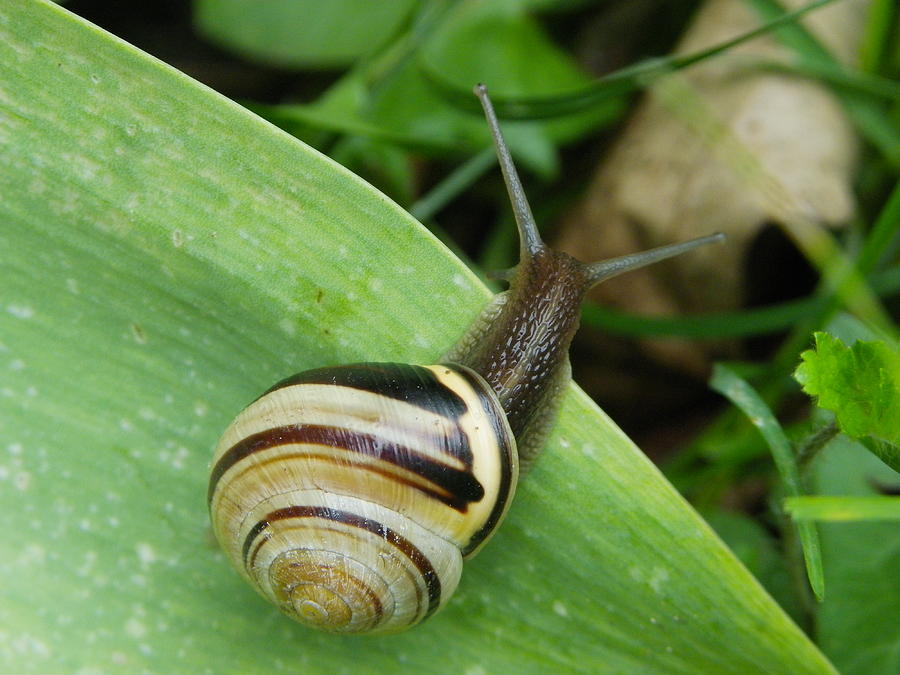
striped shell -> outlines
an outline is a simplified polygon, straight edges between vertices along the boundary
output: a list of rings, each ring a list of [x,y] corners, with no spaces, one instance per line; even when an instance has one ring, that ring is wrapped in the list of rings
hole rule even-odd
[[[497,397],[486,382],[470,369],[455,365],[357,364],[306,371],[279,383],[239,414],[220,440],[214,456],[208,498],[214,533],[233,564],[261,594],[297,621],[332,632],[390,632],[402,630],[426,618],[444,604],[458,584],[463,558],[473,555],[500,523],[513,496],[519,472],[515,441]]]

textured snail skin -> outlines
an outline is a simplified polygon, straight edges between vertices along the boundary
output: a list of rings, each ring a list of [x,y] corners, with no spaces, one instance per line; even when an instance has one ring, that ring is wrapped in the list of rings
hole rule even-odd
[[[421,366],[391,363],[342,365],[304,372],[280,382],[245,409],[226,430],[215,451],[207,498],[215,535],[234,566],[265,597],[293,619],[330,632],[394,632],[408,628],[434,613],[447,601],[459,582],[463,559],[473,556],[501,523],[514,494],[520,471],[526,472],[543,445],[571,372],[567,351],[578,327],[582,298],[589,288],[604,279],[722,239],[715,235],[587,265],[542,243],[484,87],[475,90],[482,100],[513,206],[521,241],[520,259],[506,292],[497,296],[438,366]]]
[[[234,566],[267,598],[294,619],[326,630],[344,632],[385,632],[402,630],[435,612],[457,587],[464,557],[475,553],[505,516],[519,475],[515,441],[496,396],[483,379],[467,368],[453,365],[424,367],[404,364],[358,364],[307,371],[279,383],[242,412],[224,434],[215,452],[208,496],[214,532]]]
[[[497,394],[517,442],[521,468],[525,474],[542,447],[555,417],[561,391],[571,378],[568,350],[579,325],[581,301],[591,284],[585,265],[565,253],[557,252],[542,245],[537,251],[524,251],[507,291],[499,295],[474,323],[466,335],[444,356],[444,360],[464,364],[481,375]]]

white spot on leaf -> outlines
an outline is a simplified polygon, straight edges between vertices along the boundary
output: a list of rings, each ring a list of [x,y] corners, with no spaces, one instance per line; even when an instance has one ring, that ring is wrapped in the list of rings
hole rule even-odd
[[[652,571],[648,582],[651,587],[656,593],[660,593],[663,587],[669,579],[669,572],[664,568],[657,566],[655,566]]]
[[[296,327],[293,321],[287,318],[283,318],[279,323],[279,326],[283,332],[289,336],[294,336],[296,333]]]
[[[151,544],[144,542],[138,542],[135,547],[138,558],[143,565],[149,565],[157,561],[158,557],[154,549]]]
[[[17,318],[24,319],[29,319],[33,317],[35,312],[33,308],[29,306],[11,304],[6,306],[9,313]]]
[[[126,632],[130,637],[138,639],[143,638],[147,632],[146,626],[142,622],[135,618],[131,618],[126,623]]]
[[[13,483],[18,490],[22,491],[26,491],[30,488],[32,479],[31,472],[23,471],[16,474]]]

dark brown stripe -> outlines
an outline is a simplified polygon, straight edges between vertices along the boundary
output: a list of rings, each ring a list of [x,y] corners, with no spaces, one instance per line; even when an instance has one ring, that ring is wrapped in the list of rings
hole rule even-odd
[[[468,368],[457,366],[454,370],[466,379],[472,388],[479,396],[479,404],[484,409],[490,411],[488,415],[492,425],[491,433],[498,443],[499,463],[501,471],[497,497],[487,520],[462,549],[463,556],[469,555],[498,525],[511,494],[515,487],[512,481],[511,457],[518,450],[510,445],[513,441],[501,419],[502,411],[493,393],[482,378]]]
[[[252,558],[248,559],[249,550],[255,539],[261,532],[268,528],[269,524],[268,520],[263,520],[256,523],[245,538],[242,550],[242,557],[246,569],[250,571],[255,563],[255,557],[261,547],[269,538],[268,533],[264,536],[254,551]]]
[[[218,482],[224,473],[238,462],[255,453],[284,445],[297,444],[314,444],[337,448],[384,461],[410,471],[435,484],[446,494],[441,500],[460,512],[466,512],[469,503],[480,501],[484,495],[484,488],[475,478],[469,469],[457,469],[430,458],[406,446],[389,442],[371,435],[337,427],[318,425],[303,425],[272,428],[246,437],[226,451],[215,465],[211,473],[208,491],[208,504],[210,504]],[[435,449],[454,456],[450,446],[464,446],[469,454],[467,438],[461,433],[457,433],[445,444]]]
[[[468,410],[465,401],[441,382],[432,371],[423,366],[397,363],[360,363],[314,369],[296,374],[281,381],[268,390],[263,396],[279,389],[300,384],[328,384],[361,390],[402,401],[455,420]]]
[[[256,537],[276,521],[294,518],[320,518],[365,530],[389,542],[412,562],[419,572],[425,584],[428,594],[428,608],[423,619],[429,616],[440,606],[441,592],[441,584],[437,573],[428,558],[411,542],[395,531],[380,523],[343,510],[312,506],[292,506],[278,509],[270,513],[250,530],[243,544],[243,558],[246,567],[248,553]]]

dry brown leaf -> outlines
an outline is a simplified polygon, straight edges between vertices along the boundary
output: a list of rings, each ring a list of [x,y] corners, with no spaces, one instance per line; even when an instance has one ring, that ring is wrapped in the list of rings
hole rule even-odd
[[[741,306],[748,249],[764,226],[795,216],[830,226],[846,224],[855,209],[850,184],[857,151],[857,139],[838,102],[825,87],[804,78],[755,69],[750,64],[789,57],[787,51],[768,35],[666,79],[647,94],[617,144],[598,171],[583,202],[564,220],[557,245],[583,260],[597,260],[716,231],[727,232],[729,241],[601,285],[596,291],[599,302],[649,314],[669,314],[732,309]],[[704,4],[676,50],[687,54],[725,41],[759,26],[760,20],[742,0],[710,0]],[[857,48],[869,0],[845,0],[810,14],[804,24],[838,57],[849,62]],[[704,372],[708,359],[696,347],[669,341],[649,346],[653,355],[674,368],[695,374]],[[794,9],[805,4],[807,0],[785,0],[784,5]]]

